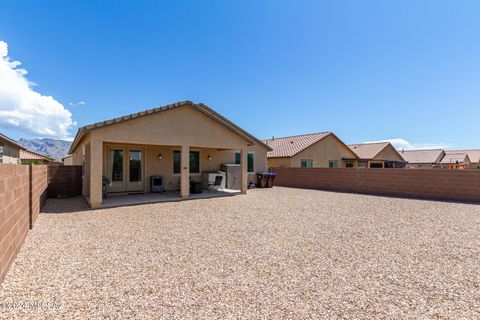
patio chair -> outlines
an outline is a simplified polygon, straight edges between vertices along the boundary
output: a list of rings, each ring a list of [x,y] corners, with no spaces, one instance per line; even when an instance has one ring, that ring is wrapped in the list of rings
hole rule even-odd
[[[221,186],[222,181],[223,177],[224,176],[217,176],[216,175],[215,180],[213,183],[211,182],[208,183],[208,190],[217,192],[219,188],[223,190],[223,188]]]

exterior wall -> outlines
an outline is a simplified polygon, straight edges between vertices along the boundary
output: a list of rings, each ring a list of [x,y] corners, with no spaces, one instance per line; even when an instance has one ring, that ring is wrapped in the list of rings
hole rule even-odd
[[[263,154],[265,158],[262,162],[259,156],[255,157],[259,167],[266,166],[266,150],[263,146],[248,146],[247,141],[217,122],[191,107],[186,106],[126,121],[121,123],[92,130],[86,134],[73,152],[72,156],[74,165],[83,165],[84,169],[83,178],[83,193],[88,199],[92,207],[99,207],[101,203],[101,185],[102,175],[107,175],[108,146],[135,146],[135,148],[143,148],[144,163],[143,168],[143,188],[147,193],[150,189],[149,180],[150,175],[163,175],[166,190],[178,190],[181,184],[187,187],[189,177],[195,180],[201,180],[201,171],[220,170],[220,163],[233,163],[235,154],[223,154],[221,150],[239,151],[244,150],[254,150],[258,147],[265,150],[257,154]],[[182,174],[173,174],[173,150],[180,150],[185,148],[200,151],[200,173],[183,175],[185,180],[181,183]],[[242,188],[242,192],[246,191],[246,181]],[[212,160],[205,160],[210,153]],[[162,154],[162,160],[158,159],[158,154]],[[188,163],[180,167],[188,167]],[[221,159],[233,159],[227,161]]]
[[[405,162],[405,160],[399,154],[391,144],[390,144],[382,150],[376,157],[375,155],[375,160],[395,161],[400,162]]]
[[[301,160],[313,160],[313,168],[329,168],[329,161],[338,161],[339,167],[345,167],[345,164],[342,158],[356,159],[356,155],[351,150],[332,135],[329,135],[323,139],[291,158],[291,167],[301,167]]]
[[[3,154],[0,155],[0,163],[7,163],[16,164],[20,163],[19,154],[20,150],[19,147],[13,145],[6,141],[2,140],[0,140],[0,146],[3,146]]]
[[[406,167],[410,169],[435,169],[439,167],[439,164],[437,163],[426,163],[422,164],[416,163],[407,163]]]
[[[66,156],[63,160],[63,164],[66,166],[71,165],[73,165],[73,157],[71,156],[67,157]]]
[[[46,166],[32,166],[9,164],[0,164],[0,283],[1,283],[20,248],[29,230],[32,226],[38,215],[42,203],[45,198],[46,183]]]
[[[78,196],[82,195],[82,166],[49,165],[48,168],[48,197],[53,198],[62,198],[69,197]]]
[[[480,202],[480,170],[465,170],[461,171],[439,170],[416,170],[402,169],[390,170],[358,169],[288,168],[273,168],[276,174],[275,184],[279,186],[315,189],[334,191],[406,197],[458,201]]]
[[[268,168],[277,167],[291,167],[291,158],[268,158],[267,160],[268,164]]]

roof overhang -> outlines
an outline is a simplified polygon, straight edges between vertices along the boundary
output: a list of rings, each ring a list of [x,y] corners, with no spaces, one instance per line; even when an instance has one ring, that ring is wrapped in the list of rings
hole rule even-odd
[[[114,125],[120,123],[154,114],[181,107],[188,106],[203,114],[226,128],[242,138],[251,145],[258,144],[266,148],[267,151],[274,151],[270,147],[232,122],[202,103],[195,104],[190,101],[183,101],[160,107],[155,108],[132,114],[92,124],[79,128],[75,137],[69,150],[69,154],[72,154],[86,134],[94,130]]]

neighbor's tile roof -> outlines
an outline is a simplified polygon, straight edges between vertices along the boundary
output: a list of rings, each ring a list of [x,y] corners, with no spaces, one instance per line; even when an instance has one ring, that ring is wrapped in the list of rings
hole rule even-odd
[[[312,145],[317,142],[332,134],[331,132],[322,132],[318,133],[306,134],[302,135],[285,137],[268,139],[269,140],[263,140],[264,143],[273,149],[273,151],[268,152],[267,155],[268,158],[282,157],[291,157],[299,153]]]
[[[20,159],[23,160],[51,160],[45,155],[40,154],[29,150],[24,149],[20,149],[19,156]]]
[[[352,144],[347,145],[359,158],[364,159],[373,159],[386,147],[391,143],[388,142],[378,142],[374,143]]]
[[[454,151],[446,151],[445,154],[444,158],[442,159],[441,163],[446,164],[452,164],[457,162],[458,160],[458,163],[464,163],[466,158],[469,156],[466,153]]]
[[[472,149],[470,150],[451,150],[451,152],[455,152],[464,153],[468,155],[471,162],[475,163],[479,163],[480,161],[480,149]]]
[[[406,161],[410,163],[435,163],[440,162],[444,154],[444,149],[430,149],[428,150],[412,150],[398,151]]]

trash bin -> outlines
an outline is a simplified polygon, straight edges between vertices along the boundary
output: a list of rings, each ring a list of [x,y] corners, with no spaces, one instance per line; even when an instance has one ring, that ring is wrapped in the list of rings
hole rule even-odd
[[[267,186],[267,181],[266,174],[262,173],[258,173],[257,176],[257,186],[260,188],[266,188]]]
[[[202,193],[202,184],[201,182],[191,181],[190,184],[190,193],[193,194],[197,194]]]
[[[274,184],[274,182],[276,175],[275,173],[269,173],[265,174],[267,182],[267,186],[268,188],[272,188]]]

